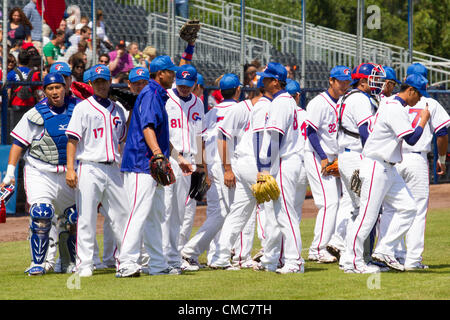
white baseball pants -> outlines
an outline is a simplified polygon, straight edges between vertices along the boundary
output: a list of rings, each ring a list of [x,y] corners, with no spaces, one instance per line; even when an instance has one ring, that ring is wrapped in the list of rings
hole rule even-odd
[[[165,214],[164,195],[164,187],[157,184],[151,175],[146,173],[125,172],[125,183],[128,195],[129,205],[131,209],[128,219],[125,223],[125,228],[121,242],[122,244],[119,257],[119,268],[131,268],[136,269],[140,267],[140,263],[142,243],[142,239],[150,257],[149,266],[150,273],[159,272],[167,268],[168,266],[163,250],[162,239],[162,225],[164,221]]]
[[[261,260],[262,265],[270,269],[275,269],[281,261],[279,260],[284,254],[284,265],[293,268],[299,268],[305,262],[301,256],[302,244],[300,230],[301,211],[305,196],[306,190],[306,184],[301,180],[302,160],[299,155],[295,154],[279,160],[279,169],[275,176],[278,185],[280,189],[280,195],[279,199],[268,202],[264,204],[264,213],[266,216],[266,223],[265,228],[266,234],[264,254]]]
[[[182,171],[177,162],[171,156],[170,158],[171,165],[176,179],[175,183],[164,188],[165,196],[164,195],[165,207],[165,217],[162,226],[162,235],[163,251],[169,265],[177,268],[181,267],[181,254],[178,248],[180,230],[184,220],[185,210],[189,195],[189,190],[191,182],[191,176],[184,176]]]
[[[224,185],[224,180],[222,164],[220,163],[216,163],[207,166],[209,177],[211,181],[211,186],[207,192],[207,202],[208,204],[206,212],[207,218],[196,234],[192,237],[184,247],[182,251],[182,255],[192,259],[198,260],[198,258],[204,251],[208,250],[208,264],[212,257],[219,237],[218,234],[222,228],[224,221],[230,210],[230,206],[233,201],[235,188],[230,189]]]
[[[426,215],[428,209],[429,191],[429,176],[427,154],[424,152],[420,153],[404,153],[402,162],[396,165],[395,167],[400,176],[403,178],[415,201],[417,208],[417,213],[410,228],[406,234],[404,241],[405,247],[401,245],[398,247],[395,255],[405,259],[405,267],[412,267],[418,264],[422,261],[422,255],[424,248],[425,237]],[[383,238],[389,228],[390,222],[395,214],[395,210],[389,206],[385,206],[380,217],[379,238]]]
[[[339,179],[333,176],[322,176],[321,171],[321,161],[316,153],[305,151],[305,156],[304,161],[309,183],[314,200],[314,202],[318,210],[314,231],[314,237],[309,250],[309,255],[320,255],[322,251],[327,253],[326,246],[330,240],[335,230],[336,217],[339,205],[339,200],[341,192]]]
[[[98,212],[98,206],[101,202],[106,214],[112,222],[112,227],[114,235],[114,239],[117,244],[121,244],[121,238],[129,211],[127,192],[124,186],[123,176],[118,165],[114,163],[110,165],[85,161],[81,161],[78,166],[78,187],[76,190],[76,203],[78,212],[77,245],[77,271],[86,268],[93,269],[94,247],[96,239],[96,227]]]
[[[182,226],[181,227],[179,236],[178,249],[181,252],[185,245],[189,240],[191,235],[195,217],[197,206],[197,202],[196,200],[189,197],[186,204],[185,210],[185,214]]]
[[[255,215],[256,204],[256,200],[251,191],[251,187],[256,181],[258,171],[254,157],[244,157],[238,159],[233,167],[233,171],[236,178],[236,185],[234,199],[231,205],[230,212],[225,218],[218,242],[215,249],[215,252],[211,259],[211,264],[220,267],[225,267],[230,265],[231,250],[238,243],[233,259],[236,258],[238,265],[242,260],[242,247],[244,244],[241,245],[243,231],[250,219],[252,215]],[[250,230],[252,222],[247,228],[247,234],[252,233],[252,239],[254,234],[254,222],[252,232]],[[248,248],[245,254],[248,258]]]
[[[394,256],[394,250],[411,225],[416,213],[416,208],[415,203],[404,181],[393,166],[383,161],[375,160],[366,157],[362,160],[360,171],[360,177],[362,182],[359,213],[351,227],[347,236],[347,249],[344,255],[341,259],[344,269],[359,269],[365,266],[363,255],[364,249],[364,242],[369,235],[378,218],[380,208],[384,202],[393,208],[395,212],[384,237],[378,241],[377,245],[374,252],[385,254],[390,256]]]

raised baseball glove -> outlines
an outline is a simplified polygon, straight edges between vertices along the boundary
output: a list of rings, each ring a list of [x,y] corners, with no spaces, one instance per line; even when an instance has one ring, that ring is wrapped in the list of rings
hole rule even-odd
[[[336,158],[333,162],[329,163],[325,168],[325,173],[326,171],[327,175],[331,175],[337,177],[341,176],[340,175],[338,167],[338,159]]]
[[[109,98],[114,101],[119,102],[122,104],[125,109],[129,111],[133,109],[136,100],[138,95],[128,90],[119,88],[110,88],[109,94]]]
[[[354,171],[351,177],[350,183],[350,187],[353,192],[360,197],[361,187],[362,183],[360,178],[359,177],[359,169],[358,169]]]
[[[189,197],[198,201],[202,201],[208,189],[208,186],[206,182],[206,174],[203,172],[196,171],[192,173],[191,178],[191,183],[189,191]]]
[[[253,194],[256,199],[258,204],[271,201],[272,200],[277,200],[280,194],[280,190],[275,179],[272,175],[268,174],[264,174],[259,176],[256,183],[252,185],[251,189]]]
[[[196,19],[195,19],[187,21],[182,27],[181,27],[179,32],[180,38],[190,43],[194,42],[197,38],[197,35],[200,29],[200,21]]]
[[[176,181],[175,176],[171,167],[169,160],[162,154],[155,154],[150,160],[150,172],[152,176],[158,184],[165,186],[172,184]]]

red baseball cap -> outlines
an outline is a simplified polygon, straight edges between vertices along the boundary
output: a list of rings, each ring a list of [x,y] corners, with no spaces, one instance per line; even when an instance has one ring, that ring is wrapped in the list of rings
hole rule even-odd
[[[22,49],[26,50],[27,49],[31,47],[35,47],[34,46],[31,42],[23,42],[22,45]]]

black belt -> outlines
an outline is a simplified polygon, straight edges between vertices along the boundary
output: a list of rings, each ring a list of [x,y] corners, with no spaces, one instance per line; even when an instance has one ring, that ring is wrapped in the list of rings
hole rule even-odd
[[[116,162],[98,162],[99,164],[110,165],[114,164]]]

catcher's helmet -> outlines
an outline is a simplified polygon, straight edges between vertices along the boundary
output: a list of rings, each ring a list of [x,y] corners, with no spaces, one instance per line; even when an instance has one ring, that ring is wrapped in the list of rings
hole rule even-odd
[[[61,74],[57,73],[53,72],[55,73],[49,73],[45,76],[43,85],[44,87],[44,89],[47,85],[55,83],[59,83],[65,85],[65,81],[63,76]]]
[[[358,66],[354,68],[351,75],[353,80],[351,84],[352,85],[356,84],[359,79],[368,79],[368,84],[370,88],[373,95],[379,95],[382,91],[385,83],[384,81],[386,77],[386,73],[382,66],[377,64],[369,63],[363,63]]]

